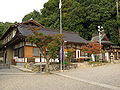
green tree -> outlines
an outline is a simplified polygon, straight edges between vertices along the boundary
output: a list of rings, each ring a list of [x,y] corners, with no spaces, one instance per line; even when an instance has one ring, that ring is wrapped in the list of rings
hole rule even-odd
[[[44,58],[45,58],[46,62],[46,72],[49,73],[50,72],[49,68],[50,62],[49,63],[50,59],[54,59],[57,58],[57,55],[59,51],[60,47],[62,43],[62,39],[63,41],[62,36],[62,35],[57,34],[59,35],[43,35],[42,33],[38,33],[35,29],[35,31],[31,30],[33,31],[33,34],[28,36],[28,41],[32,43],[36,44],[36,45],[39,49]]]
[[[22,21],[26,21],[31,19],[35,20],[39,22],[39,21],[41,17],[41,13],[39,11],[35,10],[34,11],[29,13],[30,14],[25,15],[23,19],[22,20]]]
[[[5,34],[5,32],[10,26],[11,25],[14,23],[7,22],[3,23],[4,22],[0,22],[0,36],[4,35],[3,34],[4,32]]]
[[[73,57],[73,54],[75,50],[76,49],[70,48],[68,49],[67,50],[66,57],[67,55],[66,60],[69,64],[70,64]]]
[[[52,36],[53,38],[53,42],[52,40],[49,44],[48,42],[48,51],[49,49],[48,55],[49,55],[51,59],[55,59],[58,58],[59,51],[60,49],[61,44],[62,46],[63,40],[63,35],[59,34],[56,34]]]
[[[97,32],[98,29],[97,26],[100,25],[104,27],[105,32],[110,40],[115,43],[118,44],[120,44],[120,39],[118,35],[118,29],[120,26],[120,17],[117,18],[116,7],[116,0],[62,0],[62,18],[63,28],[64,30],[68,30],[76,32],[79,32],[79,35],[84,38],[88,40],[91,40],[92,36],[93,33]],[[41,13],[40,16],[37,14],[40,18],[37,17],[37,20],[46,27],[49,28],[55,29],[59,29],[59,0],[49,0],[48,2],[44,4],[44,8],[39,12]],[[120,3],[119,4],[120,6]]]
[[[63,18],[62,23],[63,21],[63,29],[65,30],[69,30],[77,32],[79,32],[80,36],[81,36],[86,39],[89,40],[91,39],[93,33],[96,32],[97,32],[97,26],[100,25],[104,26],[105,30],[106,33],[109,38],[114,42],[118,44],[120,43],[118,35],[118,28],[120,24],[119,23],[120,21],[118,20],[117,22],[116,17],[116,4],[115,0],[81,0],[62,0],[63,6],[62,5]],[[54,0],[50,0],[44,5],[44,9],[42,11],[43,21],[45,17],[46,20],[47,18],[49,22],[43,22],[44,25],[50,28],[60,29],[59,28],[59,12],[58,5],[59,1]],[[47,12],[47,14],[45,13],[43,12]],[[52,18],[50,17],[51,15],[52,17]],[[50,8],[52,9],[49,9]]]

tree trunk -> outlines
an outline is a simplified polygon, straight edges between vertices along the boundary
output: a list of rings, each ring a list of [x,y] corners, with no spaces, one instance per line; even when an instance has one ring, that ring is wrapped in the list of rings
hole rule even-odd
[[[50,64],[48,59],[46,59],[46,73],[50,73],[50,69],[49,66]]]

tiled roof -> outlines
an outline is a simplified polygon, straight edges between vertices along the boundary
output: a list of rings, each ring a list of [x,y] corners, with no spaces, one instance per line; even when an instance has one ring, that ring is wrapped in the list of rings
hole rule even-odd
[[[77,43],[87,43],[87,40],[86,40],[79,36],[79,34],[77,33],[65,31],[63,31],[64,39],[64,41],[72,42]],[[19,28],[18,29],[23,36],[27,36],[31,34],[33,34],[31,30],[29,30],[29,27],[25,25],[21,25],[17,27]],[[59,34],[59,31],[57,30],[48,29],[44,28],[41,28],[37,31],[46,35]]]
[[[108,40],[104,40],[105,34],[101,37],[101,43],[104,44],[115,44],[113,43],[112,42]],[[95,41],[99,42],[99,36],[94,36],[91,41]]]

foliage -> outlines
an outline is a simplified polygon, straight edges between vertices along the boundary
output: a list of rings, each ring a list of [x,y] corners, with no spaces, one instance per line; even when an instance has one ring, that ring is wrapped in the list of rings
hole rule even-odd
[[[99,62],[89,61],[89,65],[94,64],[101,64],[101,62]]]
[[[60,49],[61,44],[62,46],[63,35],[59,34],[55,35],[43,35],[42,33],[38,33],[37,31],[32,30],[33,32],[33,34],[29,35],[27,38],[29,42],[36,44],[36,45],[40,50],[40,51],[45,59],[46,59],[46,72],[49,72],[49,67],[50,61],[49,63],[50,59],[54,59],[57,58],[58,53]]]
[[[98,43],[94,42],[92,42],[88,43],[88,44],[81,47],[81,50],[86,53],[95,54],[99,54],[101,51],[102,46]]]
[[[14,24],[9,22],[2,23],[4,22],[0,22],[0,37],[3,35],[10,26],[10,25]],[[0,41],[0,46],[2,43],[2,41]]]
[[[0,44],[1,46],[3,41],[1,39]]]
[[[76,49],[71,48],[67,49],[66,57],[67,56],[65,60],[69,63],[71,62],[72,57],[75,50]]]
[[[33,19],[39,22],[39,21],[41,17],[40,12],[36,10],[33,10],[35,11],[28,13],[30,14],[25,15],[23,19],[22,20],[22,21],[26,21],[32,19]]]
[[[104,61],[104,60],[102,62],[99,62],[99,61],[89,61],[89,65],[91,65],[94,64],[95,65],[96,64],[96,65],[102,65],[103,64],[104,65],[105,63],[108,63],[108,61]],[[103,63],[104,63],[104,64]]]
[[[62,40],[63,36],[61,34],[57,34],[53,36],[54,40],[52,42],[48,43],[48,48],[49,50],[48,55],[52,58],[50,59],[54,59],[58,58],[59,51],[58,53],[59,49],[60,51],[60,45],[61,47],[63,40],[62,42],[63,38]]]
[[[10,27],[10,25],[14,24],[9,22],[2,23],[4,22],[0,22],[0,36],[2,36],[5,31]]]
[[[63,29],[66,30],[70,30],[75,32],[79,32],[80,36],[88,40],[92,40],[91,39],[93,33],[97,32],[97,26],[100,25],[104,27],[105,33],[106,33],[108,38],[113,42],[117,44],[120,44],[120,39],[118,35],[118,29],[120,25],[120,17],[117,18],[116,15],[117,15],[116,10],[116,1],[114,0],[62,0],[62,17]],[[32,18],[38,21],[46,27],[54,29],[59,29],[59,0],[49,0],[48,2],[44,4],[44,8],[38,13],[34,13],[34,11],[24,17],[31,17],[27,19],[30,19],[32,16]],[[33,14],[35,14],[36,17],[35,18]],[[33,16],[30,15],[32,14]],[[38,14],[38,18],[37,16]]]

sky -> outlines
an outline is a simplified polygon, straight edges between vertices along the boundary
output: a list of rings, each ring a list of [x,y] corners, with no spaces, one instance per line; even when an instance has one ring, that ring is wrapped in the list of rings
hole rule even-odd
[[[27,14],[33,11],[34,10],[38,10],[39,12],[41,8],[42,10],[44,3],[45,3],[49,0],[0,0],[0,22],[13,22],[18,21],[16,22],[21,22],[23,17]]]

